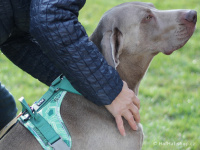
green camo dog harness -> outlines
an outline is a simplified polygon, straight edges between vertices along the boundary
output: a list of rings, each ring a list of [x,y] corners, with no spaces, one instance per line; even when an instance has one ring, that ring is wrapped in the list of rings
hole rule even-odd
[[[35,137],[41,145],[45,150],[70,150],[72,144],[71,137],[61,117],[60,112],[60,107],[63,99],[68,90],[68,92],[70,92],[81,95],[80,94],[80,93],[75,90],[70,83],[66,78],[66,77],[61,75],[53,82],[52,83],[48,91],[44,94],[40,100],[35,102],[30,108],[23,97],[18,100],[21,102],[22,108],[22,114],[19,118],[20,123],[24,125]]]

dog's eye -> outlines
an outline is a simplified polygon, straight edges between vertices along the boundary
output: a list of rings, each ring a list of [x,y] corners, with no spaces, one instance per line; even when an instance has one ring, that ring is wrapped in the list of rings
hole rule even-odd
[[[142,23],[147,23],[151,22],[152,18],[153,20],[153,15],[150,14],[145,16],[144,17],[142,21]]]

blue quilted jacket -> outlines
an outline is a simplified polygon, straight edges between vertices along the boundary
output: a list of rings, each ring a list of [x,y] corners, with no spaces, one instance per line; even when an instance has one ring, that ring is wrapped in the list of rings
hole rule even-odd
[[[111,103],[120,92],[123,84],[117,72],[110,66],[109,66],[96,46],[89,40],[85,30],[78,20],[79,11],[85,3],[85,0],[32,0],[30,5],[30,0],[6,0],[0,0],[0,34],[1,50],[6,56],[18,66],[39,80],[48,85],[60,74],[63,73],[68,79],[74,87],[76,89],[85,97],[98,105],[107,105]],[[12,2],[12,7],[8,4]],[[1,4],[5,5],[3,8]]]

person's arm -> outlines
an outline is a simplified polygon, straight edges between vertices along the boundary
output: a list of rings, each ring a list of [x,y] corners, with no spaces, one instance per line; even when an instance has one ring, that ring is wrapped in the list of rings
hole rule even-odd
[[[137,105],[139,100],[135,96],[133,91],[129,89],[127,85],[123,85],[123,83],[115,69],[108,65],[106,61],[95,45],[89,40],[85,30],[78,20],[78,13],[86,0],[67,0],[63,1],[51,0],[52,1],[44,0],[33,0],[31,7],[31,25],[30,29],[31,33],[39,43],[44,52],[55,65],[56,67],[60,69],[69,80],[74,87],[76,89],[84,96],[91,101],[98,105],[106,105],[106,107],[111,113],[115,117],[118,128],[121,134],[125,135],[122,119],[123,116],[135,131],[137,128],[135,122],[139,122],[139,113]]]
[[[24,71],[25,71],[38,80],[47,85],[50,86],[53,81],[61,74],[62,74],[54,65],[45,54],[43,54],[40,47],[36,41],[29,34],[25,32],[23,32],[18,29],[19,30],[15,30],[7,40],[7,41],[3,43],[0,47],[0,48],[4,55],[16,65]]]
[[[43,51],[55,65],[66,77],[71,83],[74,87],[77,90],[85,97],[91,101],[98,105],[109,105],[115,99],[122,89],[123,83],[115,69],[108,65],[106,61],[95,45],[89,39],[83,27],[78,20],[78,13],[85,1],[81,0],[65,0],[61,1],[53,0],[49,1],[45,0],[32,0],[30,15],[31,16],[30,23],[30,30],[33,37],[37,40],[41,47]]]
[[[31,37],[29,33],[30,7],[30,0],[11,1],[2,1],[0,7],[1,12],[0,15],[0,48],[3,53],[16,65],[34,77],[38,79],[45,84],[49,86],[53,80],[61,74],[61,73],[53,64],[46,55],[44,55],[40,48],[42,48],[38,44],[33,37]]]

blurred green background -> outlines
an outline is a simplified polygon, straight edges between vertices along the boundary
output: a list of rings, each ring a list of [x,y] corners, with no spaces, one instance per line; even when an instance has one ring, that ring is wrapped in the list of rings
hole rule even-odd
[[[139,94],[139,98],[141,101],[141,108],[140,113],[145,135],[143,150],[200,150],[200,80],[200,30],[199,26],[200,24],[198,21],[195,33],[186,45],[179,50],[174,52],[172,55],[168,56],[161,54],[157,55],[152,62],[149,69],[140,86]],[[47,91],[48,87],[34,79],[32,77],[15,66],[0,52],[0,80],[14,96],[17,102],[17,106],[21,111],[21,106],[17,100],[23,95],[30,105],[37,100]],[[81,10],[79,19],[89,35],[91,34],[97,25],[103,13],[114,6],[124,2],[129,2],[126,0],[87,0],[85,7]],[[168,9],[193,9],[197,11],[200,16],[200,4],[199,0],[163,0],[165,1],[157,0],[139,0],[142,2],[150,2],[154,4],[157,9],[167,10]]]

